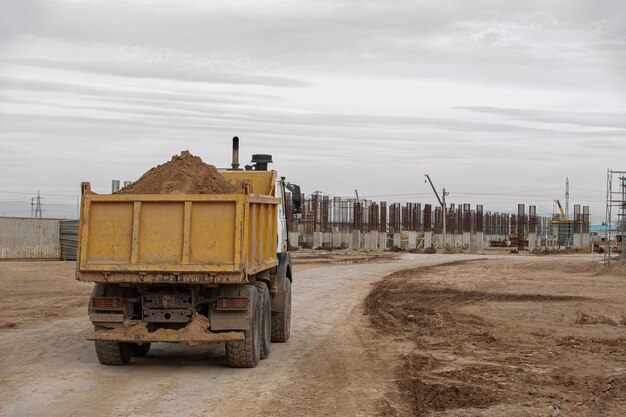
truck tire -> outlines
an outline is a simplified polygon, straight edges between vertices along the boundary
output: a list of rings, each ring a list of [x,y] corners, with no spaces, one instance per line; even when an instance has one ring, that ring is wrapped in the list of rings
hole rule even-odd
[[[150,349],[151,345],[151,343],[144,343],[142,344],[133,344],[133,356],[136,357],[145,357],[148,353]]]
[[[271,334],[271,303],[269,289],[267,285],[263,282],[256,282],[256,286],[262,307],[261,324],[262,333],[261,334],[261,350],[260,359],[264,359],[267,358],[270,352]]]
[[[106,341],[96,340],[94,343],[97,357],[101,364],[108,365],[124,365],[128,363],[133,355],[133,344],[129,343],[112,341]],[[99,326],[95,326],[94,330],[101,330],[106,328]]]
[[[284,290],[285,292],[285,302],[282,311],[272,312],[271,317],[271,341],[281,343],[287,342],[290,336],[291,306],[291,283],[289,279],[285,278]]]
[[[253,313],[250,319],[250,328],[244,332],[244,342],[226,342],[226,354],[228,365],[234,368],[254,368],[259,363],[261,352],[261,335],[262,331],[261,324],[262,310],[258,291],[254,291],[251,302],[253,306]]]

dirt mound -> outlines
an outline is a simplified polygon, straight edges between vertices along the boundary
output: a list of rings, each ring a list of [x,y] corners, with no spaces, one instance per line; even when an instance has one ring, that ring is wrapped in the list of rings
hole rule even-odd
[[[580,311],[577,311],[576,319],[575,324],[606,324],[616,326],[620,323],[619,319],[608,317],[607,315],[595,313],[588,313]],[[626,318],[621,320],[623,323],[626,322]]]
[[[152,168],[136,181],[118,191],[119,194],[232,194],[237,189],[222,176],[218,172],[214,166],[204,163],[200,157],[192,155],[189,151],[182,151],[180,155],[174,155],[170,161]]]

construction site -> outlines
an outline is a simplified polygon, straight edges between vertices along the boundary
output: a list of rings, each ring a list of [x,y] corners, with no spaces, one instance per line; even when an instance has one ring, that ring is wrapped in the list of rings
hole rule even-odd
[[[394,247],[407,250],[438,248],[483,249],[490,247],[511,247],[528,251],[565,248],[586,248],[591,246],[589,206],[574,205],[574,219],[569,220],[564,212],[550,217],[538,216],[535,205],[529,205],[526,213],[526,204],[519,204],[517,213],[501,213],[485,211],[482,205],[461,204],[457,206],[453,203],[446,207],[445,220],[442,207],[418,203],[392,203],[350,199],[316,194],[305,199],[303,220],[290,222],[291,241],[303,247],[336,249],[357,248],[373,250],[386,250]]]
[[[626,0],[478,1],[322,1],[0,0],[0,417],[626,417]]]
[[[534,205],[519,204],[515,213],[486,212],[483,206],[407,203],[335,198],[315,192],[308,197],[269,168],[270,155],[253,155],[253,167],[239,169],[238,138],[234,138],[232,167],[219,171],[185,151],[121,188],[114,182],[111,194],[96,194],[84,182],[80,220],[39,218],[40,208],[29,218],[0,218],[0,347],[5,354],[0,360],[0,412],[7,416],[273,415],[450,416],[623,416],[626,412],[626,271],[621,250],[626,204],[626,181],[623,172],[608,170],[606,235],[592,242],[588,207],[576,204],[571,217],[559,202],[560,213],[550,217],[538,216]],[[229,288],[239,281],[238,288],[263,288],[266,294],[259,300],[255,289],[250,301],[269,314],[259,321],[236,322],[237,306]],[[227,238],[234,228],[249,240]],[[228,306],[228,317],[220,313],[220,305]],[[258,328],[259,334],[235,330]],[[286,276],[279,271],[284,260]]]

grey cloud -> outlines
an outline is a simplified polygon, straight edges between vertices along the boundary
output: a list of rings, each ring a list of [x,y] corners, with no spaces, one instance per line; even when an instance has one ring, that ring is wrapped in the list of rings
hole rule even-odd
[[[504,123],[468,121],[458,119],[411,116],[386,116],[359,114],[339,114],[268,109],[250,105],[242,106],[211,100],[186,103],[184,95],[164,95],[158,92],[156,97],[166,99],[171,98],[176,101],[142,100],[141,97],[155,98],[152,92],[132,92],[132,99],[125,97],[119,102],[115,96],[129,93],[121,91],[108,94],[104,89],[61,83],[37,82],[9,78],[9,84],[15,88],[47,88],[52,91],[66,91],[95,94],[87,103],[79,105],[53,101],[29,101],[34,104],[40,104],[70,110],[75,123],[84,117],[84,111],[95,111],[108,114],[107,119],[125,120],[124,125],[149,126],[184,130],[205,129],[221,130],[230,126],[235,126],[242,131],[257,132],[267,131],[277,134],[290,134],[301,137],[311,137],[322,134],[336,134],[340,132],[343,137],[364,141],[363,132],[372,137],[394,137],[399,138],[423,135],[424,129],[434,129],[441,132],[470,133],[481,133],[484,141],[489,142],[492,135],[498,135],[496,141],[503,135],[528,139],[540,139],[557,137],[582,138],[589,137],[589,133],[572,130],[558,130],[548,127],[531,127]],[[557,115],[549,112],[527,111],[536,118],[532,119],[523,111],[518,109],[503,109],[479,107],[461,109],[492,113],[497,112],[513,115],[523,120],[536,120],[540,115],[545,120],[571,120],[585,120],[581,115],[565,113]],[[619,124],[612,125],[604,123],[597,126],[618,128],[618,130],[604,129],[593,136],[607,138],[624,136]],[[108,102],[107,106],[93,104],[93,100]],[[20,98],[4,97],[10,102],[14,102]],[[110,95],[114,97],[100,97],[96,94]],[[588,123],[601,122],[592,118]],[[564,115],[570,118],[563,119]]]
[[[222,82],[302,86],[302,81],[282,77],[230,75],[244,70],[257,72],[259,68],[266,68],[269,72],[295,69],[409,78],[450,78],[515,82],[553,87],[587,84],[607,86],[606,78],[619,79],[626,69],[626,41],[623,31],[626,8],[620,0],[601,2],[552,3],[532,1],[515,4],[497,1],[457,2],[396,2],[392,8],[384,1],[350,1],[303,3],[296,7],[268,7],[261,12],[257,8],[196,7],[165,10],[150,4],[128,2],[121,6],[107,2],[81,3],[34,2],[42,12],[22,30],[26,33],[74,41],[78,38],[113,45],[133,44],[150,49],[184,51],[198,56],[227,71],[208,75],[185,67],[180,68],[165,61],[162,68],[134,68],[116,63],[107,63],[101,68],[94,68],[95,64],[61,64],[81,70],[136,77],[152,76],[178,79],[203,80],[213,77]]]
[[[46,59],[29,58],[27,59],[16,59],[4,61],[7,63],[33,67],[57,69],[87,73],[95,73],[134,78],[146,78],[170,80],[188,82],[195,82],[219,84],[248,85],[258,85],[276,87],[311,87],[311,83],[289,78],[264,75],[216,72],[200,66],[180,65],[173,65],[167,62],[105,61],[65,61]]]
[[[127,129],[134,131],[133,136],[146,129],[140,136],[152,135],[152,131],[160,131],[159,136],[167,140],[167,131],[171,130],[191,132],[228,132],[267,137],[269,146],[273,142],[279,147],[291,138],[298,138],[297,149],[306,154],[306,149],[319,149],[319,144],[323,142],[326,149],[332,149],[339,152],[347,146],[356,146],[360,149],[393,147],[391,154],[401,158],[404,152],[409,152],[418,144],[421,153],[444,145],[470,155],[474,149],[489,149],[493,152],[505,152],[514,143],[512,138],[564,140],[568,138],[588,138],[591,134],[574,131],[558,131],[551,129],[527,128],[521,126],[419,117],[403,117],[337,114],[295,113],[280,111],[261,110],[253,108],[225,109],[219,106],[180,110],[176,107],[145,107],[133,108],[59,104],[58,107],[70,110],[68,116],[42,117],[35,124],[25,123],[26,116],[4,115],[5,135],[21,131],[50,131],[51,126],[57,133],[64,132],[97,131],[99,136],[114,141],[117,130]],[[74,110],[93,110],[112,115],[110,119],[85,116]],[[623,136],[623,132],[604,131],[594,133],[591,137],[608,139]],[[506,143],[502,141],[503,134],[510,138]],[[434,129],[434,133],[428,133],[423,129]],[[313,141],[309,144],[305,142],[305,138]],[[455,136],[446,137],[446,132]],[[446,155],[452,155],[449,149]]]
[[[1,95],[0,96],[0,101],[1,103],[12,104],[31,104],[32,102],[31,100],[23,99],[18,97],[14,97],[9,95],[3,95],[5,94]]]
[[[122,101],[145,100],[155,102],[213,103],[224,104],[242,104],[251,103],[256,100],[266,101],[280,99],[275,95],[252,93],[230,92],[221,94],[202,92],[190,93],[178,91],[171,92],[155,91],[126,90],[108,86],[99,86],[79,84],[75,83],[6,76],[0,75],[0,89],[4,91],[13,90],[21,90],[33,92],[46,92],[66,94],[73,94],[81,96],[91,96],[101,99],[108,98],[113,100],[118,99]]]
[[[460,106],[455,108],[481,113],[503,115],[515,120],[523,120],[527,121],[554,124],[563,124],[607,128],[626,129],[626,113],[591,112],[556,111],[552,111],[533,109],[524,109],[506,108],[483,106]],[[626,135],[626,131],[622,133]]]

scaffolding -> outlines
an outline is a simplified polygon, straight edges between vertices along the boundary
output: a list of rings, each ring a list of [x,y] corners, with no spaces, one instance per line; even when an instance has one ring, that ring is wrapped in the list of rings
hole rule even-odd
[[[624,258],[626,227],[626,171],[619,171],[608,169],[607,174],[606,206],[605,233],[605,253],[604,262],[608,265],[611,261],[611,252],[620,252],[622,260]]]

